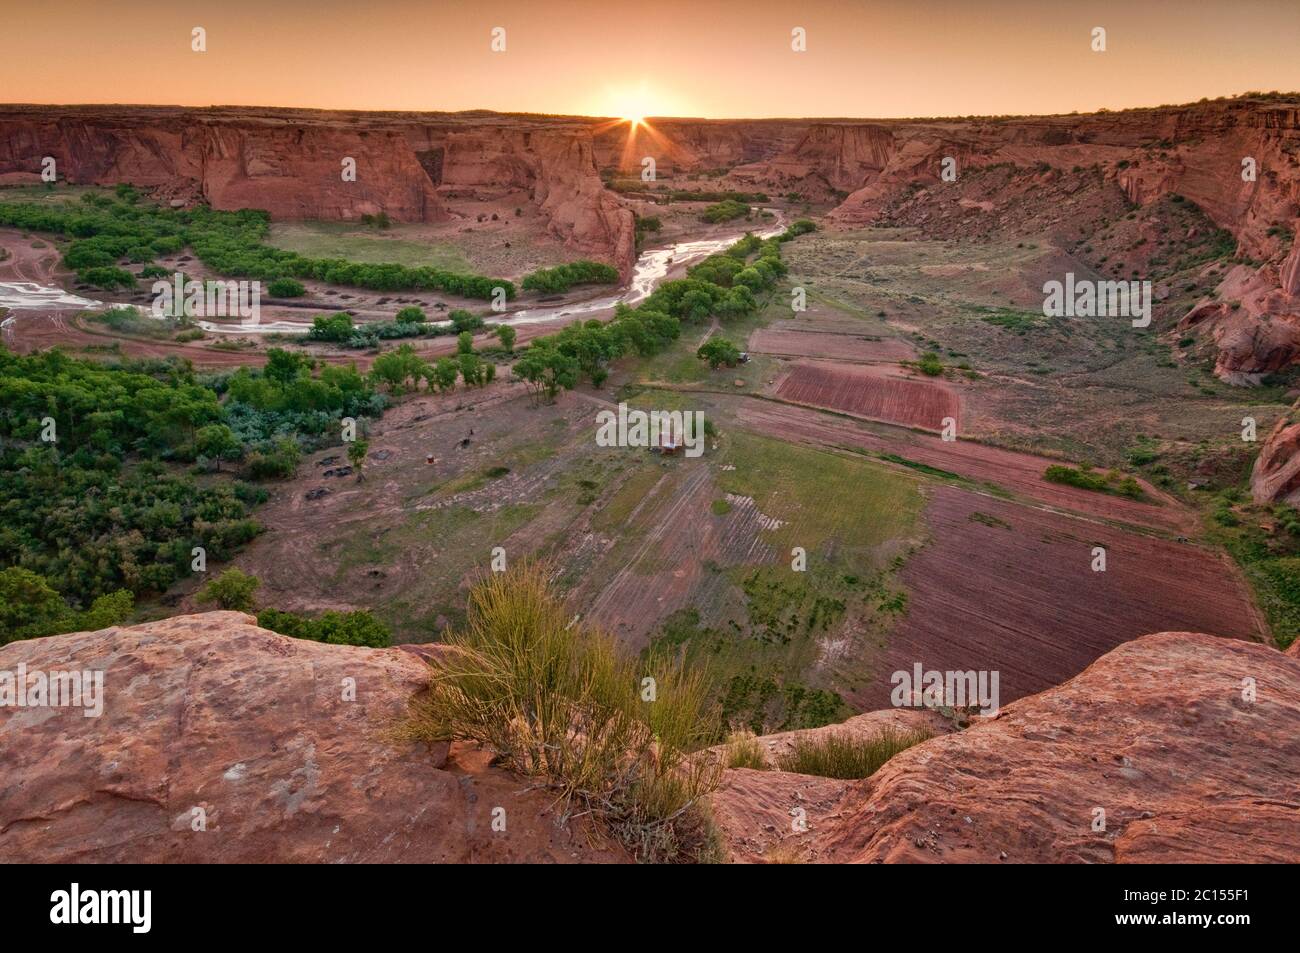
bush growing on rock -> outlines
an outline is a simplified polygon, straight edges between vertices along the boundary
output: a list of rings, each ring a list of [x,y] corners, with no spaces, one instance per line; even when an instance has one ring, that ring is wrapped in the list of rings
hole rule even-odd
[[[700,800],[717,785],[721,769],[714,759],[686,757],[717,738],[716,714],[707,706],[708,687],[699,675],[658,657],[643,662],[624,653],[613,638],[584,624],[570,625],[571,615],[540,566],[527,564],[483,578],[471,591],[466,626],[446,636],[448,650],[432,659],[428,693],[414,702],[405,734],[423,741],[471,740],[492,750],[506,767],[554,789],[567,814],[590,813],[603,822],[643,860],[694,859],[707,853],[711,844]],[[654,699],[643,700],[645,677],[654,678]]]

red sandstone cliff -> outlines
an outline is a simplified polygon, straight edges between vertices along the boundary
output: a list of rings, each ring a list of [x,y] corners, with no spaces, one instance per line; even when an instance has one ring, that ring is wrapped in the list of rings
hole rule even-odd
[[[429,676],[415,653],[317,644],[268,633],[242,613],[212,612],[141,625],[17,642],[0,648],[0,671],[102,670],[105,688],[102,716],[89,719],[76,709],[0,707],[0,858],[23,862],[404,862],[621,861],[627,855],[589,828],[557,827],[548,795],[463,750],[402,743],[390,731]],[[1164,633],[1125,643],[1061,686],[1007,705],[995,718],[957,732],[932,713],[885,710],[812,732],[870,734],[885,725],[932,727],[939,735],[898,755],[869,780],[843,781],[770,771],[731,770],[714,798],[715,817],[732,860],[762,860],[780,855],[810,861],[1300,861],[1300,660],[1263,645],[1188,633]],[[773,752],[790,743],[790,733],[762,740]],[[506,830],[492,829],[495,808],[505,808]],[[1253,701],[1242,696],[1245,678],[1256,686]],[[1097,807],[1105,811],[1105,830],[1094,829]]]
[[[220,108],[205,110],[158,107],[0,107],[0,173],[38,173],[44,156],[55,157],[59,175],[74,183],[113,184],[125,182],[158,188],[161,197],[205,201],[217,209],[263,208],[275,219],[352,219],[382,211],[400,222],[438,221],[449,216],[439,191],[500,192],[524,189],[546,217],[551,231],[576,252],[610,260],[627,275],[635,258],[633,216],[603,185],[596,170],[590,124],[582,122],[473,114],[465,116]],[[343,161],[355,159],[355,181],[343,180]]]
[[[1300,402],[1287,414],[1281,415],[1262,444],[1254,463],[1251,478],[1252,497],[1256,503],[1284,502],[1300,506]]]
[[[734,170],[736,179],[779,192],[796,191],[816,196],[822,186],[848,195],[829,217],[848,226],[873,223],[886,204],[911,187],[938,183],[943,158],[954,158],[958,170],[1008,163],[1029,170],[1048,168],[1063,171],[1096,165],[1134,204],[1145,206],[1173,193],[1190,199],[1237,239],[1239,256],[1253,262],[1230,271],[1213,298],[1207,298],[1182,319],[1182,327],[1211,335],[1219,351],[1217,373],[1226,381],[1246,385],[1300,360],[1300,100],[1246,99],[1092,115],[995,120],[835,122],[815,123],[774,155]],[[1248,164],[1254,177],[1242,178]]]

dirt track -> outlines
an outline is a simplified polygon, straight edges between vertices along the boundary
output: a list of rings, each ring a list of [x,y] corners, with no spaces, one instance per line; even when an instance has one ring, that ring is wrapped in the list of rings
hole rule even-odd
[[[820,357],[845,361],[895,363],[913,358],[916,352],[908,343],[899,339],[833,331],[772,327],[758,330],[751,335],[748,346],[751,351],[785,357]]]

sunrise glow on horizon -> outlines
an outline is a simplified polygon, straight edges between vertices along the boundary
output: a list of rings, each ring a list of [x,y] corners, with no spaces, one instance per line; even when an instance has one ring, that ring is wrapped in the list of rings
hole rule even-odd
[[[904,117],[1062,113],[1189,102],[1246,91],[1300,90],[1300,5],[1292,0],[1242,0],[1238,3],[1104,0],[1066,5],[1014,0],[987,5],[936,0],[892,0],[852,6],[823,0],[700,4],[668,0],[650,7],[573,1],[481,3],[392,0],[365,5],[337,0],[285,0],[274,5],[243,0],[88,5],[51,0],[7,10],[0,38],[0,99],[10,102],[229,105],[428,111],[480,109],[622,118]],[[1105,53],[1090,50],[1089,32],[1099,25],[1108,31]],[[201,26],[207,34],[206,52],[191,51],[191,30]],[[792,50],[793,29],[806,30],[806,50]],[[492,31],[504,29],[504,50],[491,49]]]

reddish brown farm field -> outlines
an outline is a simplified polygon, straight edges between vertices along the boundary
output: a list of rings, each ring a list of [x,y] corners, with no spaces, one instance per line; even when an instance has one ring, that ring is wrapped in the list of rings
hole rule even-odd
[[[848,361],[895,363],[913,358],[916,352],[909,344],[899,338],[883,338],[845,332],[772,327],[754,331],[749,340],[748,349],[755,352],[794,357],[818,357]]]
[[[890,706],[890,673],[921,663],[925,670],[999,670],[1001,704],[1061,683],[1122,642],[1156,631],[1192,631],[1245,639],[1259,639],[1263,632],[1240,574],[1230,560],[1198,546],[1134,534],[1030,506],[1010,503],[953,487],[937,486],[924,516],[931,539],[905,566],[900,577],[910,593],[907,613],[891,633],[869,684],[852,701],[867,710]],[[1091,566],[1094,545],[1107,550],[1107,571],[1094,573]],[[1158,675],[1152,675],[1152,691],[1159,691]]]
[[[1194,514],[1144,482],[1143,486],[1151,501],[1135,500],[1049,482],[1042,475],[1052,460],[961,440],[945,443],[938,437],[884,425],[873,425],[831,416],[814,410],[761,399],[719,396],[723,403],[734,407],[738,423],[751,430],[795,442],[844,447],[876,453],[893,454],[922,465],[945,471],[976,482],[993,484],[1030,499],[1083,514],[1186,535],[1191,535],[1199,524]]]
[[[894,368],[820,362],[797,362],[777,385],[775,393],[785,400],[839,411],[871,419],[941,431],[945,418],[952,418],[961,426],[961,401],[956,392],[942,383],[905,377]]]

